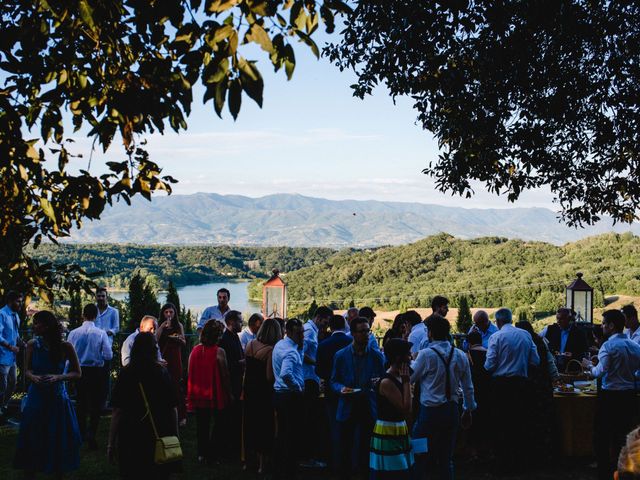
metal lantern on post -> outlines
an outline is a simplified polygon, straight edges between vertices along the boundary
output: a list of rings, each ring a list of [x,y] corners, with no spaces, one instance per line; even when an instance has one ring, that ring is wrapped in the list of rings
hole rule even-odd
[[[572,309],[576,312],[576,320],[579,321],[593,323],[593,288],[582,279],[583,274],[578,271],[577,277],[571,284],[566,287],[566,307]]]
[[[272,318],[276,317],[281,318],[286,318],[287,310],[287,289],[286,285],[280,277],[278,269],[274,269],[271,277],[263,286],[263,295],[262,312],[265,318]]]

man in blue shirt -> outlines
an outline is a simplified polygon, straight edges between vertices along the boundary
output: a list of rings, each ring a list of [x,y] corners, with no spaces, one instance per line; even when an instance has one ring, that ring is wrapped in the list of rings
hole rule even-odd
[[[19,312],[23,305],[23,295],[15,291],[8,291],[5,298],[7,304],[0,311],[0,420],[4,421],[6,414],[6,409],[10,399],[15,389],[16,381],[16,355],[20,350],[21,341],[19,337],[19,329],[20,321]]]
[[[601,379],[601,388],[598,393],[594,426],[594,443],[599,479],[612,479],[615,468],[615,462],[625,441],[627,435],[635,425],[634,421],[638,414],[638,372],[640,368],[640,346],[623,333],[625,322],[624,314],[617,310],[604,311],[602,326],[606,340],[601,347],[594,365],[587,359],[583,359],[583,366],[589,369],[593,377]]]
[[[354,343],[336,353],[330,384],[332,391],[339,396],[336,418],[339,424],[340,436],[341,467],[340,478],[345,479],[351,478],[353,446],[357,446],[357,466],[363,479],[369,477],[369,445],[374,421],[376,417],[375,395],[372,388],[375,381],[383,376],[385,372],[383,354],[369,345],[370,326],[368,318],[358,317],[351,322],[350,328]]]
[[[475,331],[479,332],[481,335],[482,341],[482,345],[485,349],[489,347],[488,346],[489,339],[492,335],[498,331],[498,329],[490,320],[488,315],[486,311],[482,310],[479,310],[474,313],[473,318],[473,324],[468,333]],[[465,340],[465,350],[466,350],[467,344]]]
[[[527,395],[529,365],[537,366],[540,362],[536,347],[529,332],[512,326],[512,312],[507,308],[500,308],[494,316],[499,330],[489,338],[485,368],[492,376],[491,386],[493,393],[493,410],[492,415],[496,468],[502,473],[515,473],[525,467],[524,458],[525,451],[521,448],[521,440],[527,436]]]
[[[222,323],[226,329],[225,317],[227,313],[231,311],[231,310],[228,304],[230,299],[230,294],[229,290],[225,288],[222,288],[217,291],[217,297],[218,305],[205,308],[197,325],[197,330],[200,331],[208,320],[214,319]]]
[[[339,452],[339,435],[338,424],[336,420],[338,397],[330,388],[330,380],[335,356],[337,352],[348,346],[352,343],[352,338],[344,332],[346,321],[342,315],[333,315],[329,322],[330,336],[319,342],[317,353],[316,368],[316,373],[324,383],[325,405],[327,412],[330,442],[326,442],[330,453],[332,468],[337,469],[340,461]]]
[[[319,432],[318,419],[322,408],[319,403],[319,377],[316,372],[316,363],[318,344],[318,333],[325,330],[334,311],[325,306],[321,306],[316,309],[313,318],[305,323],[303,329],[304,334],[303,349],[303,371],[305,383],[304,392],[304,399],[305,433],[303,457],[305,461],[303,466],[314,468],[321,468],[327,465],[317,459],[319,455]]]
[[[302,348],[304,336],[302,323],[297,319],[290,319],[285,324],[286,337],[278,342],[273,349],[272,358],[272,363],[275,380],[274,385],[274,403],[277,415],[277,432],[274,455],[274,478],[279,479],[295,480],[297,476],[298,463],[302,430],[303,399],[304,381]]]
[[[112,353],[111,344],[105,331],[95,326],[95,321],[99,311],[95,304],[87,304],[83,310],[83,324],[69,333],[68,340],[73,346],[77,353],[82,372],[82,376],[76,385],[77,391],[77,414],[80,431],[84,441],[88,443],[90,450],[98,449],[96,438],[101,410],[106,398],[107,392],[104,377],[105,364],[112,359]],[[87,416],[89,416],[89,428],[85,427]]]

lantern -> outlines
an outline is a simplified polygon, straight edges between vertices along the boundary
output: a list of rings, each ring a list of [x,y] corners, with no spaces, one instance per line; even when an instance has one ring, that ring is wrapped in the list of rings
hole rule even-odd
[[[276,317],[281,318],[286,318],[287,310],[287,290],[286,285],[280,277],[278,269],[274,269],[271,277],[263,286],[263,298],[262,311],[265,318],[272,318]]]
[[[577,321],[593,323],[593,288],[586,283],[582,278],[583,274],[578,271],[577,277],[571,284],[566,287],[566,307],[575,311]]]

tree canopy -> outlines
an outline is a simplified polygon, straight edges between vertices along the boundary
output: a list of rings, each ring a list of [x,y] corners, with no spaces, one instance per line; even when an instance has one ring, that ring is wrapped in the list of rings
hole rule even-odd
[[[220,117],[226,104],[233,119],[239,114],[243,96],[262,104],[264,82],[254,59],[244,57],[252,45],[258,45],[275,70],[283,70],[289,79],[295,68],[294,42],[303,42],[318,57],[320,52],[312,36],[322,22],[328,32],[334,31],[334,15],[350,11],[341,0],[5,0],[0,3],[0,76],[4,81],[0,93],[0,289],[19,288],[48,297],[56,284],[73,290],[88,280],[82,271],[67,266],[37,263],[23,248],[31,241],[37,246],[44,237],[54,241],[86,219],[97,219],[108,203],[140,194],[149,200],[156,189],[170,192],[174,178],[162,175],[162,170],[144,150],[144,136],[148,133],[185,130],[193,101],[194,85],[203,85],[203,102],[209,102]],[[74,132],[87,132],[95,147],[106,151],[115,140],[122,141],[121,161],[107,162],[108,173],[96,176],[89,156],[86,168],[75,174],[67,166],[75,155],[64,120],[70,116]]]
[[[419,122],[436,137],[441,152],[423,171],[435,179],[438,190],[471,197],[475,179],[492,192],[506,195],[515,202],[524,191],[548,185],[560,206],[563,219],[573,225],[590,224],[607,214],[617,221],[630,222],[637,218],[640,201],[639,131],[640,115],[637,89],[640,82],[640,5],[636,2],[594,2],[581,0],[487,1],[417,2],[413,0],[360,0],[348,20],[339,43],[327,46],[325,53],[342,69],[353,69],[359,77],[353,94],[364,99],[379,84],[385,84],[393,96],[408,96],[413,99]]]

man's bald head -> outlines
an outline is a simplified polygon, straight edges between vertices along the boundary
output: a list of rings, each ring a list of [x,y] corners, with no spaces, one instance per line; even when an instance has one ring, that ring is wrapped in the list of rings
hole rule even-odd
[[[480,330],[484,332],[488,329],[489,325],[489,317],[486,311],[482,310],[479,310],[474,313],[473,318],[474,325]]]

